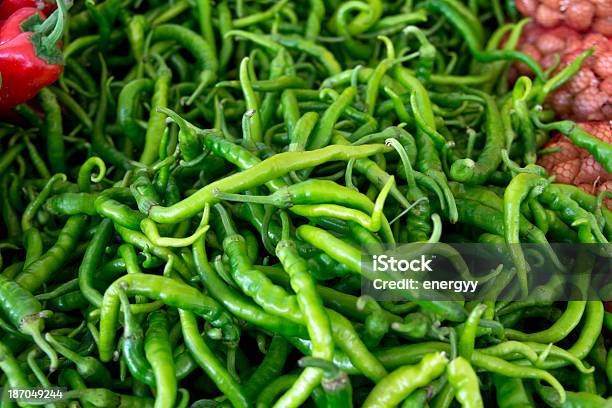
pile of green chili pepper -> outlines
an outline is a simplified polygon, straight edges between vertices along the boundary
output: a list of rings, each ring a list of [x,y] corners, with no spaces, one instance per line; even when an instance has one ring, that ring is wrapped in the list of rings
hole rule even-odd
[[[611,171],[612,148],[566,121],[554,123],[554,114],[540,103],[579,70],[581,58],[552,77],[528,56],[514,50],[525,21],[514,21],[513,2],[466,0],[247,1],[241,0],[107,0],[99,2],[76,1],[67,14],[63,42],[64,71],[60,79],[32,100],[16,107],[14,122],[0,122],[0,366],[1,407],[34,407],[35,401],[13,401],[6,390],[61,387],[63,398],[37,403],[52,407],[432,407],[612,407],[612,316],[598,300],[560,302],[444,301],[380,301],[361,294],[361,279],[377,276],[361,264],[361,247],[410,242],[563,243],[607,244],[612,238],[612,214],[598,198],[572,186],[557,184],[535,162],[551,130],[562,131]],[[514,279],[525,295],[531,273],[519,246],[513,246],[510,262],[500,266],[495,292]],[[506,70],[515,61],[528,65],[536,75],[508,84]],[[593,267],[585,256],[566,268],[578,271]]]

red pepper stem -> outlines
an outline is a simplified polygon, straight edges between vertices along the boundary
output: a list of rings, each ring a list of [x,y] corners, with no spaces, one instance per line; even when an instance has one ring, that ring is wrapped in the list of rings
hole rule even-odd
[[[52,32],[47,36],[43,40],[43,48],[47,49],[54,46],[58,44],[63,34],[64,26],[66,19],[66,15],[67,9],[64,0],[57,0],[57,20],[54,27]]]
[[[55,27],[58,17],[57,17],[59,12],[60,11],[56,10],[51,15],[38,25],[34,26],[32,31],[40,32],[42,33],[46,33],[50,31]]]

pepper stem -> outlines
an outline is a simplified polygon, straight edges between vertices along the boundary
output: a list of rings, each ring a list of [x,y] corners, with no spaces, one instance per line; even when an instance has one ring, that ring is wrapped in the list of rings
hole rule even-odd
[[[270,196],[262,196],[246,195],[233,193],[229,193],[223,192],[218,189],[214,189],[213,192],[214,196],[218,199],[224,201],[241,202],[259,204],[269,205],[273,205],[274,203]]]
[[[58,8],[56,12],[57,20],[54,27],[52,32],[47,36],[43,40],[43,47],[46,49],[50,48],[58,44],[63,34],[64,28],[67,18],[67,6],[64,0],[57,0],[57,4]]]
[[[85,361],[84,357],[75,352],[62,344],[55,339],[49,332],[45,336],[46,341],[52,345],[54,349],[55,349],[63,356],[78,365],[86,362]]]
[[[381,223],[382,222],[384,205],[387,198],[391,189],[394,185],[395,181],[392,175],[387,181],[381,190],[375,202],[374,208],[371,217],[372,228],[376,230],[380,229]]]
[[[45,388],[51,388],[52,386],[48,379],[42,371],[36,361],[36,357],[39,350],[33,349],[27,354],[27,362],[30,369],[40,384]]]
[[[138,325],[132,312],[128,297],[124,290],[120,287],[117,291],[118,296],[121,304],[121,308],[123,312],[124,322],[124,337],[139,336],[144,336],[142,329]]]
[[[431,220],[433,224],[433,230],[431,235],[427,242],[430,243],[436,243],[440,241],[442,230],[442,222],[440,217],[439,214],[435,213],[431,215]]]
[[[166,114],[171,120],[178,124],[180,129],[184,131],[188,131],[197,132],[199,129],[179,115],[179,114],[172,110],[164,107],[157,107],[155,111]]]
[[[281,236],[283,241],[286,241],[290,239],[291,223],[288,215],[285,211],[281,211],[280,213],[282,232]]]
[[[164,247],[186,247],[192,245],[197,239],[205,234],[209,230],[209,225],[205,225],[201,221],[200,225],[191,236],[182,238],[164,237],[160,236],[156,223],[148,218],[146,218],[141,221],[140,226],[142,231],[145,235],[154,245]],[[207,212],[205,210],[203,218],[206,217]]]
[[[214,189],[213,193],[217,199],[224,201],[240,202],[257,204],[270,205],[282,208],[287,208],[292,206],[291,194],[284,189],[267,196],[247,195],[223,192],[217,189]]]
[[[195,100],[198,97],[211,85],[213,84],[216,78],[216,74],[212,71],[208,70],[201,71],[199,78],[199,83],[196,89],[188,98],[185,103],[186,106],[190,106]]]
[[[385,140],[385,145],[390,146],[395,149],[399,156],[404,168],[406,180],[409,188],[412,189],[416,187],[416,180],[414,174],[413,169],[408,156],[404,148],[399,141],[393,138],[389,138]]]
[[[427,197],[421,197],[412,203],[399,214],[391,221],[390,220],[389,225],[391,225],[396,222],[404,215],[410,211],[417,205],[422,202],[427,201],[428,201]]]
[[[225,207],[220,204],[216,204],[214,207],[221,221],[223,229],[224,229],[226,236],[238,234],[235,226]]]
[[[50,361],[49,371],[53,372],[58,368],[59,360],[57,354],[53,347],[43,338],[41,332],[33,326],[26,327],[22,326],[22,331],[30,334],[36,345],[49,357]]]
[[[339,377],[342,373],[338,367],[332,362],[325,360],[321,358],[306,356],[297,361],[300,367],[312,367],[322,369],[326,378],[330,379]]]

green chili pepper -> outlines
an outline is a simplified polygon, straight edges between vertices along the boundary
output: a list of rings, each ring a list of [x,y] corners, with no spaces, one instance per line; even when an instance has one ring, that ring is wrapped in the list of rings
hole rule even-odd
[[[391,373],[377,384],[368,396],[363,405],[365,407],[389,407],[396,406],[416,389],[426,385],[444,372],[448,361],[443,353],[433,353],[431,354],[426,354],[418,364],[414,366],[402,366]]]
[[[243,389],[244,393],[251,398],[255,397],[265,385],[280,375],[286,363],[287,358],[290,352],[289,345],[281,336],[273,336],[263,361],[244,384]]]
[[[197,327],[197,323],[193,314],[183,309],[179,309],[179,314],[181,318],[182,331],[187,345],[195,359],[200,366],[213,380],[221,390],[225,393],[232,404],[237,407],[248,407],[249,403],[240,386],[233,379],[229,373],[221,364],[216,357],[203,340],[198,331]]]
[[[205,255],[203,238],[199,238],[193,245],[193,253],[196,266],[199,275],[202,281],[210,291],[212,296],[220,302],[231,312],[248,322],[274,332],[290,336],[301,336],[305,335],[305,331],[302,327],[282,318],[267,313],[257,306],[252,303],[228,286],[221,279],[209,265]]]
[[[504,193],[504,229],[506,241],[510,245],[510,249],[517,271],[522,293],[526,294],[528,290],[527,265],[522,253],[521,248],[515,244],[520,244],[519,235],[519,215],[521,202],[528,196],[538,196],[549,182],[537,175],[526,173],[521,173],[514,177],[508,186]]]
[[[50,370],[53,371],[58,367],[58,360],[57,355],[53,348],[44,340],[41,334],[44,327],[44,323],[43,318],[49,315],[49,312],[44,312],[40,303],[33,295],[17,283],[8,279],[4,276],[0,274],[0,306],[11,322],[20,332],[26,335],[31,336],[34,341],[47,355],[51,361]]]
[[[283,236],[276,248],[276,254],[290,278],[290,283],[296,294],[297,299],[305,319],[309,334],[313,344],[313,357],[328,361],[332,359],[334,346],[329,318],[324,308],[323,303],[317,292],[315,283],[309,273],[306,261],[300,256],[294,243],[289,238],[289,227],[286,213],[283,213]],[[306,367],[294,385],[277,401],[276,406],[299,406],[306,399],[313,389],[321,380],[322,374],[319,369],[312,367]]]
[[[497,168],[501,162],[500,150],[505,146],[504,139],[504,129],[502,119],[494,99],[485,93],[476,91],[470,93],[477,95],[485,100],[487,115],[486,133],[487,137],[485,145],[476,162],[469,158],[456,161],[451,165],[451,176],[454,180],[469,184],[483,184]]]
[[[523,53],[511,50],[487,51],[482,51],[482,44],[484,41],[484,30],[479,20],[471,11],[458,1],[454,0],[429,0],[424,6],[429,10],[444,15],[453,26],[460,32],[467,44],[470,51],[476,60],[483,62],[490,62],[500,60],[516,60],[522,62],[530,68],[540,80],[545,80],[545,74],[537,63],[530,57]]]
[[[214,191],[231,192],[238,192],[274,179],[289,172],[304,169],[329,160],[347,160],[351,158],[360,158],[386,150],[383,145],[365,145],[356,147],[332,146],[315,151],[299,153],[280,153],[238,174],[230,176],[208,185],[179,203],[167,208],[155,206],[150,209],[149,215],[154,221],[163,223],[179,221],[200,211],[206,201],[214,203]]]
[[[60,106],[54,93],[48,89],[44,89],[39,93],[42,108],[45,112],[45,117],[43,125],[43,129],[47,143],[47,155],[53,172],[64,172],[66,168],[65,157],[65,150],[63,136],[63,132],[61,112]]]
[[[323,369],[323,377],[321,384],[323,390],[325,394],[325,407],[336,407],[338,408],[345,407],[349,408],[353,406],[352,397],[352,389],[350,380],[347,374],[337,368],[334,364],[322,359],[318,359],[314,357],[303,357],[298,362],[301,367],[315,367]]]
[[[125,135],[137,146],[142,146],[145,138],[145,129],[140,126],[137,121],[136,115],[139,98],[142,93],[149,93],[153,91],[154,87],[154,83],[151,79],[140,78],[132,81],[123,87],[119,96],[117,107],[117,113],[118,121]]]
[[[152,107],[147,126],[142,153],[139,161],[146,165],[152,164],[158,156],[159,146],[163,131],[165,127],[165,114],[158,112],[156,108],[163,108],[167,107],[168,101],[168,89],[171,79],[171,72],[168,67],[164,65],[160,65],[158,69],[157,74],[153,87]],[[162,27],[156,28],[156,32]]]
[[[496,391],[497,402],[500,408],[516,408],[533,406],[533,402],[524,386],[523,381],[517,378],[507,378],[501,375],[493,375],[493,381]]]
[[[449,363],[446,370],[448,375],[448,380],[455,392],[456,398],[460,403],[463,408],[484,407],[484,405],[480,391],[478,378],[474,370],[468,360],[462,357],[458,357]]]
[[[55,244],[44,254],[29,264],[19,275],[15,277],[15,282],[28,291],[35,291],[44,283],[62,266],[74,249],[77,244],[78,239],[83,230],[86,221],[86,217],[81,215],[74,215],[69,218],[60,233]]]
[[[93,357],[83,357],[74,351],[63,345],[48,332],[45,337],[48,342],[63,356],[68,359],[76,365],[77,372],[82,376],[85,381],[104,387],[109,387],[111,384],[111,375],[100,361]]]
[[[174,305],[180,305],[183,309],[190,310],[209,319],[211,324],[222,329],[224,337],[229,340],[234,340],[238,335],[237,330],[226,311],[216,301],[202,294],[192,287],[162,276],[138,274],[131,274],[118,279],[106,290],[101,308],[100,337],[99,352],[102,361],[109,361],[112,356],[112,345],[115,334],[115,328],[119,303],[117,291],[122,286],[126,293],[141,295],[153,299],[162,300],[165,304]]]
[[[531,118],[538,127],[545,130],[556,130],[567,136],[575,145],[588,151],[608,172],[612,172],[612,148],[609,143],[607,143],[589,134],[578,126],[575,122],[569,121],[562,121],[545,124],[542,124],[538,119],[536,115],[531,115]]]
[[[156,394],[155,407],[170,407],[174,405],[176,399],[177,385],[177,379],[175,374],[174,363],[171,346],[168,335],[168,324],[165,312],[159,311],[154,311],[149,316],[149,321],[147,330],[145,335],[144,346],[145,357],[150,364],[154,374],[157,392]]]

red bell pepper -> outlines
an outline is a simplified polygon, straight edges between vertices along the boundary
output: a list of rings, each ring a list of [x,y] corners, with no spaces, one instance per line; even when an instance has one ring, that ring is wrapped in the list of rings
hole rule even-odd
[[[55,2],[48,0],[0,0],[0,20],[4,20],[11,16],[15,12],[20,9],[25,8],[36,8],[42,11],[46,17],[56,8]]]
[[[0,22],[0,45],[6,43],[24,32],[20,27],[22,23],[36,15],[38,15],[41,20],[45,19],[44,13],[35,8],[30,7],[26,8],[22,8],[13,13],[9,18],[3,22]]]
[[[63,68],[63,57],[59,44],[64,25],[66,11],[63,1],[58,1],[59,8],[46,21],[42,12],[35,8],[27,8],[21,9],[11,15],[0,27],[0,73],[2,80],[0,87],[0,111],[6,111],[21,103],[28,101],[32,98],[43,88],[56,81],[59,77]]]

